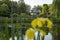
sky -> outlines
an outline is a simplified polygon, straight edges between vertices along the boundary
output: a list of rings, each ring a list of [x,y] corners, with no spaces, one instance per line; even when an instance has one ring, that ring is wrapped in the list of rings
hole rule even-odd
[[[24,0],[25,3],[29,5],[33,8],[34,5],[39,5],[48,4],[52,4],[53,0]],[[16,1],[18,2],[18,0],[13,0]]]

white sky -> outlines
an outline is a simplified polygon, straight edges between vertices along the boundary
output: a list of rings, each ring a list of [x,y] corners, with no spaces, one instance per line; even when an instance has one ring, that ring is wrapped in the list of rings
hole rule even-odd
[[[54,1],[52,0],[24,0],[26,4],[30,5],[32,7],[35,5],[43,5],[45,3],[46,4],[50,4]],[[15,0],[13,1],[17,1],[19,0]]]

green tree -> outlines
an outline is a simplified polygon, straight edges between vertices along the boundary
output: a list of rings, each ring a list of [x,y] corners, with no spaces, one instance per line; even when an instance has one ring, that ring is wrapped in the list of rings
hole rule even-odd
[[[25,3],[21,3],[19,9],[20,13],[26,13],[26,8]]]
[[[12,1],[8,0],[9,1],[4,0],[6,1],[0,1],[0,9],[3,9],[1,10],[0,10],[1,14],[0,12],[1,15],[0,16],[5,16],[10,17],[11,13],[14,14],[14,13],[18,13],[18,6],[17,2]]]
[[[60,0],[53,0],[53,3],[55,10],[57,18],[60,18]],[[59,40],[60,38],[59,34],[60,36],[60,30],[59,32],[60,28],[58,25],[57,28],[57,33],[58,37],[55,38],[59,38],[56,40]]]
[[[30,5],[27,5],[26,3],[26,13],[28,13],[29,14],[31,9]]]
[[[19,0],[18,5],[19,3],[19,13],[29,13],[30,11],[30,6],[26,4],[25,4],[24,0]]]
[[[0,6],[0,16],[4,16],[9,15],[7,11],[8,11],[8,5],[4,3],[1,5]]]
[[[60,0],[53,0],[53,4],[55,9],[56,16],[59,17],[60,17],[60,10],[59,12],[60,8]]]
[[[18,6],[17,2],[15,2],[11,1],[11,3],[10,8],[12,9],[10,9],[12,13],[12,14],[17,13],[18,13]]]

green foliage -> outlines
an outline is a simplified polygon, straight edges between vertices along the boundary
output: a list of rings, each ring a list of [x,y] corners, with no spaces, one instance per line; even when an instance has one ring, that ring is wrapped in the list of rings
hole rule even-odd
[[[10,17],[11,12],[11,8],[10,4],[11,6],[11,1],[7,0],[3,0],[1,1],[0,2],[0,7],[2,10],[0,12],[1,15],[0,16],[9,17]],[[5,7],[5,8],[4,9],[4,7]]]
[[[7,4],[2,3],[4,4],[0,5],[0,16],[3,15],[8,15],[8,13],[7,10],[8,12],[8,8]]]
[[[9,15],[16,13],[16,14],[25,13],[30,13],[30,6],[26,4],[23,2],[20,3],[20,4],[14,1],[8,1],[4,0],[6,1],[0,1],[0,16],[9,17],[11,16]]]
[[[56,15],[58,16],[56,17],[60,17],[60,0],[53,0],[53,3]]]
[[[19,13],[29,13],[30,11],[30,6],[24,3],[21,3],[19,6]]]
[[[49,6],[47,4],[43,4],[42,10],[42,14],[43,14],[48,11],[49,11]]]
[[[53,2],[54,6],[58,9],[60,9],[60,0],[53,0]]]
[[[6,39],[4,40],[9,40],[9,36],[8,25],[8,20],[5,20],[5,26],[4,24],[5,28],[5,37]]]
[[[54,17],[52,17],[51,20],[55,23],[60,23],[60,18]]]

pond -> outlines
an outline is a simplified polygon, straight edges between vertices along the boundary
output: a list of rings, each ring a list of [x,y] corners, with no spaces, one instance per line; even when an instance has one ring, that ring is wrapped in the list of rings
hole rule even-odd
[[[49,34],[45,36],[44,39],[45,40],[52,40],[52,34],[51,33],[47,33]],[[37,38],[38,32],[35,32],[35,39],[37,40]],[[42,34],[40,32],[40,40],[42,40]],[[27,40],[27,37],[25,36],[23,36],[24,40]],[[17,37],[15,35],[15,40],[17,40]],[[22,37],[20,37],[19,40],[22,40],[20,38]],[[12,40],[12,38],[8,39],[11,40]],[[33,40],[33,39],[32,38],[32,40]]]

